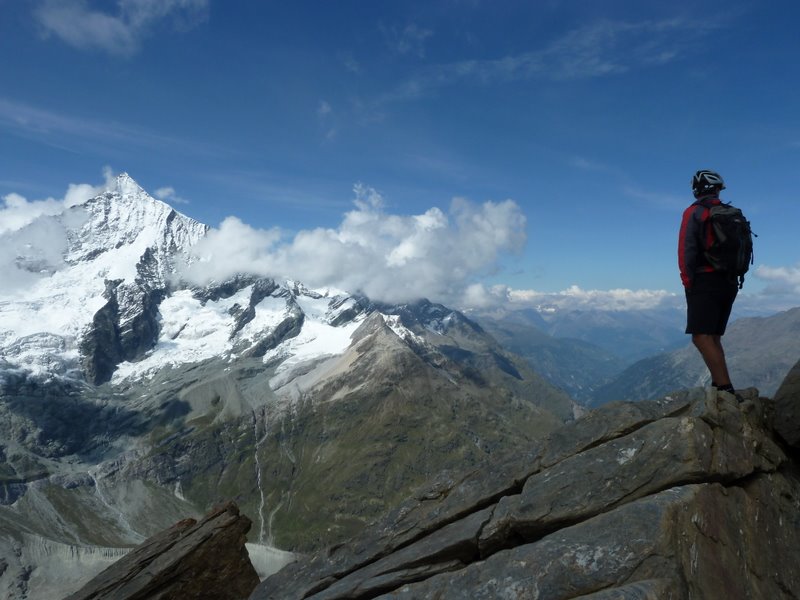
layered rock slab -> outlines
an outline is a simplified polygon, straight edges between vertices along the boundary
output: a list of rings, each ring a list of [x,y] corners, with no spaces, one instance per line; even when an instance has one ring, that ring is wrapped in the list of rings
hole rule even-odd
[[[201,520],[187,519],[148,539],[65,600],[165,600],[171,598],[186,598],[216,600],[237,600],[247,597],[258,583],[259,579],[249,559],[245,545],[247,532],[251,525],[250,520],[240,513],[235,504],[229,503],[213,510]]]
[[[789,597],[784,590],[800,589],[797,571],[771,544],[777,535],[784,547],[800,551],[800,479],[770,428],[771,401],[759,398],[756,390],[745,391],[742,405],[732,395],[693,390],[656,402],[609,405],[558,431],[537,448],[503,462],[487,472],[474,471],[461,476],[445,475],[424,492],[353,543],[293,564],[260,585],[250,598],[532,598],[714,598],[715,591],[734,584],[749,597]],[[786,568],[771,568],[783,560]]]
[[[392,512],[365,535],[346,545],[340,545],[288,566],[271,579],[269,589],[265,585],[256,592],[264,598],[303,598],[337,581],[362,566],[370,564],[399,548],[403,548],[455,522],[496,503],[502,497],[519,492],[526,479],[543,468],[549,467],[575,454],[626,434],[658,419],[688,411],[691,405],[706,399],[703,390],[688,390],[657,401],[642,403],[611,403],[557,430],[535,447],[494,459],[490,468],[476,468],[462,473],[444,472],[411,499]]]

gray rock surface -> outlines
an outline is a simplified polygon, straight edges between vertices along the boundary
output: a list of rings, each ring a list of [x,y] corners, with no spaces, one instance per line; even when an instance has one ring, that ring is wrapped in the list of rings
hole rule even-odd
[[[242,515],[234,504],[230,503],[214,510],[198,522],[193,519],[187,519],[176,524],[171,528],[150,538],[98,575],[77,592],[68,596],[66,600],[165,600],[169,598],[184,598],[216,600],[236,600],[246,597],[258,583],[258,577],[249,559],[245,546],[246,534],[251,525],[250,519]]]
[[[774,397],[775,407],[775,428],[784,440],[795,448],[800,447],[800,360],[789,372]]]
[[[491,471],[476,469],[462,474],[444,473],[413,498],[351,542],[302,559],[262,582],[252,594],[251,600],[368,598],[417,599],[582,599],[795,598],[800,586],[800,572],[794,558],[800,550],[800,465],[785,453],[783,441],[772,431],[773,403],[753,389],[743,391],[741,404],[733,395],[695,388],[657,401],[609,404],[556,431],[534,449],[498,458]]]

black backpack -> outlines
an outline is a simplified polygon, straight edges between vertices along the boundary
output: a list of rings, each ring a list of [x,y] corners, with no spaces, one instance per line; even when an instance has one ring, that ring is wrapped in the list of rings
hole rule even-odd
[[[751,230],[749,221],[745,217],[741,210],[729,204],[723,203],[709,207],[708,225],[712,231],[713,242],[705,252],[705,257],[715,270],[727,272],[738,278],[739,290],[743,287],[744,276],[753,262],[753,238],[754,234]]]

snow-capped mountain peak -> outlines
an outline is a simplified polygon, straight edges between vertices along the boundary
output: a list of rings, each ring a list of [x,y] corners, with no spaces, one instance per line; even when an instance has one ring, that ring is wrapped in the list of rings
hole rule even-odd
[[[0,291],[0,349],[9,363],[41,375],[61,375],[80,371],[84,343],[103,307],[113,306],[119,317],[117,326],[122,328],[142,314],[146,306],[151,310],[164,292],[179,263],[189,260],[191,248],[206,234],[206,226],[178,213],[167,205],[151,197],[128,174],[121,174],[107,191],[82,203],[68,207],[60,214],[42,216],[23,228],[3,235],[3,243],[14,250],[16,257],[8,275],[16,284]]]
[[[160,262],[171,262],[176,254],[184,254],[205,235],[208,227],[177,212],[168,205],[151,197],[127,173],[117,177],[115,184],[111,189],[79,206],[73,207],[63,216],[71,243],[65,259],[70,264],[92,260],[100,254],[126,248],[128,256],[116,257],[115,264],[135,265],[148,248],[155,253]],[[78,230],[69,227],[69,223],[75,223],[83,216],[87,218]]]

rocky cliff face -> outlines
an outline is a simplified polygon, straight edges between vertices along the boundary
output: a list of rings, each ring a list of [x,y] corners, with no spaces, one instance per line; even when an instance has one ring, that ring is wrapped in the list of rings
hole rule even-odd
[[[443,475],[359,538],[298,561],[260,584],[250,599],[425,598],[451,599],[639,599],[794,598],[800,586],[800,572],[794,558],[800,550],[800,468],[796,438],[787,440],[774,430],[797,432],[797,376],[788,379],[780,403],[759,397],[755,389],[746,390],[741,403],[732,395],[695,389],[654,401],[609,404],[556,431],[541,443],[492,461],[484,467]]]

